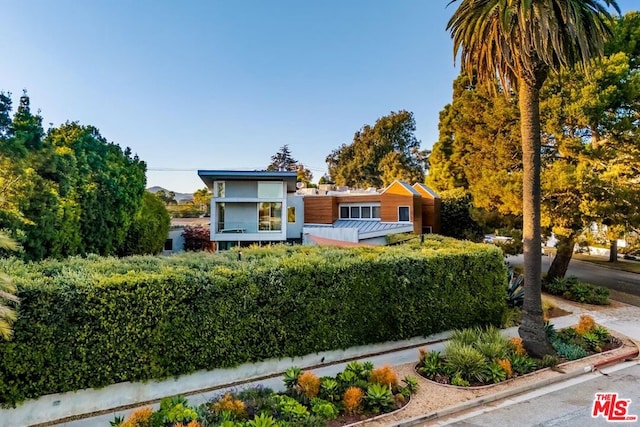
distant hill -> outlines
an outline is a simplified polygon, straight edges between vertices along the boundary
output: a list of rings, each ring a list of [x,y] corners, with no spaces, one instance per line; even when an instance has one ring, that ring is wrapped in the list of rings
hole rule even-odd
[[[191,193],[181,193],[175,192],[175,199],[177,202],[192,201],[193,199],[193,194]],[[166,194],[172,191],[159,186],[152,186],[154,187],[147,188],[147,191],[154,194],[160,190],[164,190]]]

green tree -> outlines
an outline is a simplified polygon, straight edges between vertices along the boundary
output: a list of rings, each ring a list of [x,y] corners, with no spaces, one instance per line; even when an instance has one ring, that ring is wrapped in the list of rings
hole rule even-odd
[[[267,171],[277,171],[281,170],[286,171],[296,171],[298,162],[293,156],[287,144],[281,146],[278,152],[271,157],[271,163],[267,167]]]
[[[474,241],[482,241],[483,237],[483,229],[473,218],[471,213],[473,206],[470,195],[464,190],[460,188],[448,190],[439,193],[441,201],[442,234],[448,236],[456,238]]]
[[[354,135],[353,142],[349,145],[344,144],[329,155],[326,160],[331,178],[337,185],[345,185],[353,187],[381,187],[389,185],[395,180],[404,180],[410,182],[424,182],[424,177],[428,152],[420,149],[420,141],[415,137],[416,126],[412,112],[404,111],[393,112],[378,119],[374,126],[366,125]]]
[[[0,271],[0,338],[7,340],[11,338],[12,334],[12,324],[16,318],[16,314],[10,303],[17,304],[20,300],[15,296],[16,288],[11,279]],[[15,242],[4,234],[0,232],[0,249],[11,251],[18,249]]]
[[[540,175],[541,165],[540,90],[550,71],[580,63],[587,64],[592,57],[602,54],[606,38],[610,33],[606,21],[609,16],[605,7],[597,0],[568,0],[562,3],[551,0],[463,0],[446,27],[451,31],[454,44],[454,53],[461,51],[462,67],[470,74],[476,71],[479,81],[492,83],[497,74],[505,91],[513,88],[518,91],[523,159],[523,220],[525,292],[522,322],[519,331],[526,349],[535,357],[554,352],[545,334],[541,306],[541,254]],[[618,6],[614,0],[604,0],[604,4]]]
[[[212,195],[208,188],[198,189],[193,195],[193,203],[198,206],[201,211],[206,213],[210,213]]]
[[[453,101],[440,112],[439,139],[434,145],[430,158],[430,170],[426,180],[427,184],[438,191],[442,191],[457,188],[464,188],[472,195],[474,206],[489,212],[498,212],[503,215],[522,215],[522,156],[517,101],[515,97],[498,96],[485,85],[479,85],[464,72],[453,83]]]
[[[118,254],[122,256],[150,254],[157,254],[161,252],[168,235],[170,227],[170,216],[163,202],[147,191],[144,194],[141,207],[135,216],[132,223],[129,228],[123,245]]]

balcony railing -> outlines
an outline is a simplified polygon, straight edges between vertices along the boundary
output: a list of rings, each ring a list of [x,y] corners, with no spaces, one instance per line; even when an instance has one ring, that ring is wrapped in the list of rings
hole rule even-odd
[[[254,222],[245,222],[231,221],[217,222],[215,230],[216,234],[260,233],[267,232],[282,232],[282,226],[279,217],[277,220]]]

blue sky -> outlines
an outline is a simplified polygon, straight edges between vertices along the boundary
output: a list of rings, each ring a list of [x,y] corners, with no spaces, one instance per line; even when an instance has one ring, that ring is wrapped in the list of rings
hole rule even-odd
[[[351,143],[354,132],[389,112],[403,109],[414,112],[422,148],[429,148],[437,139],[438,112],[451,100],[451,85],[458,72],[453,62],[451,40],[444,28],[456,5],[446,7],[448,0],[344,0],[306,1],[302,0],[158,1],[0,0],[3,21],[0,27],[0,90],[13,93],[14,107],[23,89],[28,89],[33,109],[40,109],[46,128],[50,122],[56,126],[68,120],[96,126],[108,140],[130,148],[148,163],[148,186],[158,185],[180,192],[191,192],[204,186],[197,176],[196,169],[263,169],[282,145],[288,144],[294,157],[313,171],[315,182],[326,171],[325,156],[344,143]],[[637,0],[619,0],[623,12],[638,8]]]

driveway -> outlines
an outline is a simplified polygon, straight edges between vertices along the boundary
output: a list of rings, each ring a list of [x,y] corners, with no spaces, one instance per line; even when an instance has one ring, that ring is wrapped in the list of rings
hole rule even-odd
[[[636,296],[640,296],[640,274],[622,271],[610,268],[603,267],[589,262],[571,259],[567,273],[567,276],[575,276],[583,282],[606,287],[613,290]],[[510,256],[506,259],[511,265],[521,267],[523,264],[523,254],[516,256]],[[542,273],[545,274],[548,270],[552,260],[552,256],[542,256]]]

